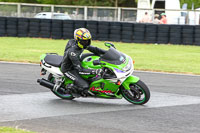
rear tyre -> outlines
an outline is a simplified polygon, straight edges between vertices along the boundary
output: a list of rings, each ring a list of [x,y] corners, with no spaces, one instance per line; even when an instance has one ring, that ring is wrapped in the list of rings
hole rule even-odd
[[[150,92],[147,86],[140,80],[136,83],[135,84],[131,84],[129,85],[130,89],[131,90],[126,90],[123,86],[121,89],[121,93],[124,98],[129,102],[137,105],[142,105],[148,102],[150,98]]]
[[[59,89],[56,91],[51,90],[55,95],[62,99],[69,100],[71,100],[75,98],[76,97],[73,97],[71,93],[67,93],[62,91],[62,90]],[[48,76],[48,80],[53,83],[55,83],[55,79],[52,74],[49,74]]]

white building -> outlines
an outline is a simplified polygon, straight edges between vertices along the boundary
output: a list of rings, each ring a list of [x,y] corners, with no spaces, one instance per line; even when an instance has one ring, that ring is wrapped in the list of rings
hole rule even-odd
[[[138,23],[140,19],[141,20],[145,13],[145,12],[149,12],[148,13],[153,20],[154,14],[160,14],[163,12],[165,12],[168,20],[168,24],[191,24],[191,25],[195,24],[199,24],[200,22],[200,8],[195,11],[180,11],[181,9],[180,1],[178,0],[152,0],[152,3],[150,3],[150,0],[138,0],[138,4],[137,8],[139,8],[137,11],[137,21]],[[185,15],[182,14],[185,13]]]

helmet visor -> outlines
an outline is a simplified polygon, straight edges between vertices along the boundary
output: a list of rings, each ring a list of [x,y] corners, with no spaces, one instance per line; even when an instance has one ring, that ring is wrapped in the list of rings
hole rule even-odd
[[[79,40],[79,43],[83,45],[84,48],[86,48],[91,44],[91,40],[90,39],[88,40]]]

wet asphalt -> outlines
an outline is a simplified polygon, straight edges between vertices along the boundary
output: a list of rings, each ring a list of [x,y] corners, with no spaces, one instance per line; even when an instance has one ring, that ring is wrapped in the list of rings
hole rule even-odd
[[[48,89],[38,85],[36,81],[40,77],[40,67],[36,64],[24,64],[0,62],[0,126],[8,126],[21,128],[41,133],[136,133],[186,133],[190,132],[195,133],[200,133],[200,76],[180,74],[172,74],[152,72],[135,71],[133,74],[139,77],[144,82],[145,82],[150,89],[151,93],[151,98],[149,102],[143,106],[133,105],[122,99],[118,100],[112,99],[78,98],[71,101],[62,100],[51,93]]]

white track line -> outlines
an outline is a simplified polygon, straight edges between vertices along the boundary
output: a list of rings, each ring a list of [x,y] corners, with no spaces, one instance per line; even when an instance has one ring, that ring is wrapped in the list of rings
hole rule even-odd
[[[113,111],[130,110],[144,109],[153,108],[167,107],[196,104],[200,104],[200,97],[183,95],[166,93],[155,92],[151,92],[151,98],[149,102],[143,106],[138,105],[134,105],[128,102],[124,99],[114,99],[82,98],[78,98],[72,101],[62,100],[58,98],[50,92],[45,92],[41,93],[22,94],[4,95],[0,96],[1,101],[0,104],[0,122],[13,121],[19,120],[30,119],[49,117],[68,115],[96,113]]]

